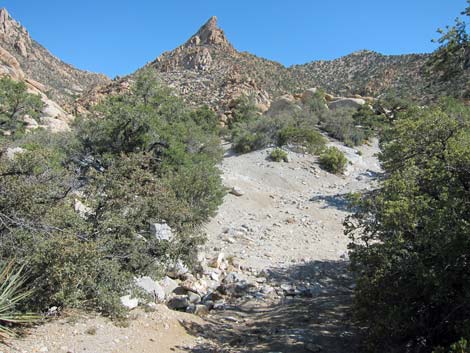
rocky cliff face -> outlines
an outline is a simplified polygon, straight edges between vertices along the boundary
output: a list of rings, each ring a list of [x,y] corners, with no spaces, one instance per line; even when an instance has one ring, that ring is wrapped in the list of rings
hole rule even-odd
[[[84,71],[77,69],[55,57],[43,47],[31,38],[27,30],[10,16],[6,9],[0,9],[0,73],[7,74],[16,79],[20,79],[25,80],[57,102],[62,105],[66,105],[72,102],[74,98],[95,85],[108,83],[109,79],[103,75]]]

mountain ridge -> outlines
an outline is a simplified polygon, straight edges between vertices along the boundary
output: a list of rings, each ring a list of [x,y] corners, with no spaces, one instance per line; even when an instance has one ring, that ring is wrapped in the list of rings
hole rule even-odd
[[[0,10],[0,46],[2,50],[3,56],[0,56],[0,63],[4,63],[0,68],[2,72],[16,78],[22,77],[40,84],[43,92],[62,105],[66,106],[72,103],[76,96],[81,94],[92,87],[100,84],[104,84],[110,81],[104,74],[100,74],[78,69],[70,64],[66,63],[56,56],[51,53],[45,48],[31,37],[27,29],[14,19],[10,15],[6,7]]]
[[[387,55],[365,49],[331,60],[317,60],[302,64],[287,66],[272,60],[263,58],[245,51],[237,51],[218,24],[215,16],[210,17],[189,39],[171,51],[164,52],[131,74],[110,80],[103,75],[79,70],[55,57],[30,37],[28,32],[3,9],[0,14],[0,59],[22,69],[26,78],[39,84],[57,101],[68,108],[79,113],[85,112],[105,96],[127,90],[136,74],[144,69],[154,69],[162,83],[170,87],[190,105],[208,105],[218,113],[223,122],[240,96],[251,96],[261,112],[267,111],[273,99],[284,94],[298,94],[309,88],[317,87],[337,96],[377,96],[390,91],[407,95],[419,101],[432,100],[455,89],[452,83],[436,83],[425,74],[426,64],[431,54],[411,54]],[[458,89],[465,91],[465,79],[459,79]],[[8,35],[13,30],[16,36]]]

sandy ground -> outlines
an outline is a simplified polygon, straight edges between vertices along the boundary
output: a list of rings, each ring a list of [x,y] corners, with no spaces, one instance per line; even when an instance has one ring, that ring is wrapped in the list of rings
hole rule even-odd
[[[208,242],[202,251],[210,258],[222,253],[248,271],[269,273],[268,282],[296,283],[313,282],[323,288],[315,298],[285,298],[279,301],[263,302],[252,299],[236,307],[231,307],[202,319],[194,315],[169,310],[165,305],[159,305],[151,312],[134,309],[124,327],[100,316],[76,313],[31,329],[25,337],[10,340],[7,345],[0,344],[0,353],[21,352],[94,352],[98,353],[153,352],[318,352],[340,353],[352,352],[347,310],[351,297],[351,279],[347,272],[347,239],[343,234],[342,222],[349,213],[344,198],[346,194],[373,187],[374,176],[380,171],[376,155],[378,147],[376,142],[353,150],[331,141],[344,152],[351,163],[343,176],[332,175],[320,169],[316,157],[289,151],[289,163],[267,161],[269,149],[238,156],[228,150],[221,166],[225,185],[243,191],[242,197],[227,194],[217,216],[206,226]]]
[[[207,226],[208,242],[205,250],[212,256],[221,251],[227,256],[235,256],[246,266],[261,270],[266,268],[290,266],[294,264],[316,260],[337,260],[346,255],[348,239],[344,236],[342,223],[348,212],[344,197],[349,193],[370,188],[372,179],[380,169],[375,154],[379,151],[375,140],[372,145],[353,149],[335,143],[346,155],[351,162],[344,176],[333,175],[320,169],[314,156],[289,152],[289,163],[267,161],[269,149],[238,156],[232,155],[228,151],[222,165],[224,184],[229,187],[235,187],[245,194],[240,197],[228,194],[217,215]]]

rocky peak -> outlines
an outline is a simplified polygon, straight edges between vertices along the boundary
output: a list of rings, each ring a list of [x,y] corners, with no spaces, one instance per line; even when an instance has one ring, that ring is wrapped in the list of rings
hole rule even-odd
[[[40,91],[52,98],[57,102],[64,106],[70,104],[76,96],[93,87],[98,84],[109,82],[109,79],[103,75],[88,72],[77,69],[63,62],[52,54],[33,39],[25,28],[9,14],[5,7],[0,10],[0,75],[8,75],[16,79],[32,82],[34,87],[41,87]]]
[[[232,46],[227,39],[222,29],[219,28],[217,24],[217,17],[213,16],[199,29],[197,33],[190,38],[186,43],[185,46],[189,47],[192,46],[200,46],[207,45],[224,47],[228,47],[232,48]]]
[[[0,9],[0,31],[6,33],[9,31],[11,18],[8,12],[5,8],[1,8],[3,9]]]

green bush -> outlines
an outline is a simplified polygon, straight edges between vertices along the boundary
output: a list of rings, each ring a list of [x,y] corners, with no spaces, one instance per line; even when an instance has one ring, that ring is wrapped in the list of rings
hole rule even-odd
[[[13,137],[20,135],[25,131],[26,124],[23,119],[25,115],[29,115],[33,119],[38,119],[43,108],[43,104],[39,95],[28,93],[26,85],[24,82],[16,82],[7,77],[0,77],[0,140],[3,135],[9,134]]]
[[[42,311],[53,305],[61,307],[84,307],[116,315],[122,310],[118,297],[130,288],[132,277],[140,275],[159,276],[168,264],[181,258],[190,265],[196,248],[203,239],[198,230],[215,213],[224,193],[217,164],[222,156],[214,114],[206,108],[191,110],[169,91],[158,84],[153,74],[143,70],[137,77],[131,92],[106,99],[87,119],[78,119],[73,133],[51,134],[42,131],[34,132],[3,146],[18,146],[25,149],[10,160],[3,154],[0,166],[0,261],[7,261],[13,256],[20,265],[28,264],[28,281],[36,290],[24,303],[26,308]],[[176,234],[170,242],[157,240],[150,232],[150,224],[166,222]],[[78,212],[75,207],[79,201],[86,207],[86,211]]]
[[[334,174],[339,174],[344,172],[347,164],[347,160],[343,153],[339,149],[335,147],[328,147],[324,152],[320,154],[319,159],[320,166],[327,171]]]
[[[291,126],[288,126],[279,132],[278,139],[278,145],[283,146],[289,144],[297,144],[307,148],[308,151],[313,154],[317,154],[321,153],[324,149],[326,144],[326,139],[317,131],[303,128],[299,128]]]
[[[251,97],[243,95],[236,99],[236,100],[233,104],[234,108],[232,110],[232,115],[228,125],[230,129],[237,125],[237,124],[249,122],[256,120],[260,116],[257,107],[256,109],[255,100]]]
[[[288,144],[294,144],[306,148],[308,152],[316,154],[324,148],[325,140],[317,130],[315,123],[312,122],[312,117],[304,112],[291,115],[267,115],[259,116],[257,119],[236,124],[232,127],[231,138],[235,150],[240,153],[245,153],[270,146],[276,145],[281,146]]]
[[[285,161],[283,162],[288,162],[288,153],[279,148],[274,148],[269,155],[269,158],[273,161],[278,162]]]
[[[384,131],[381,137],[382,152],[380,158],[384,173],[378,189],[363,195],[357,205],[356,214],[345,223],[347,232],[351,238],[351,265],[356,277],[356,288],[354,298],[354,309],[356,318],[365,329],[366,345],[371,352],[431,352],[439,347],[451,347],[448,352],[468,351],[467,343],[451,346],[462,338],[468,338],[470,330],[470,262],[466,260],[470,251],[470,219],[468,204],[470,197],[470,109],[454,101],[444,101],[439,106],[423,108],[411,108],[405,113],[400,114],[392,125]]]

